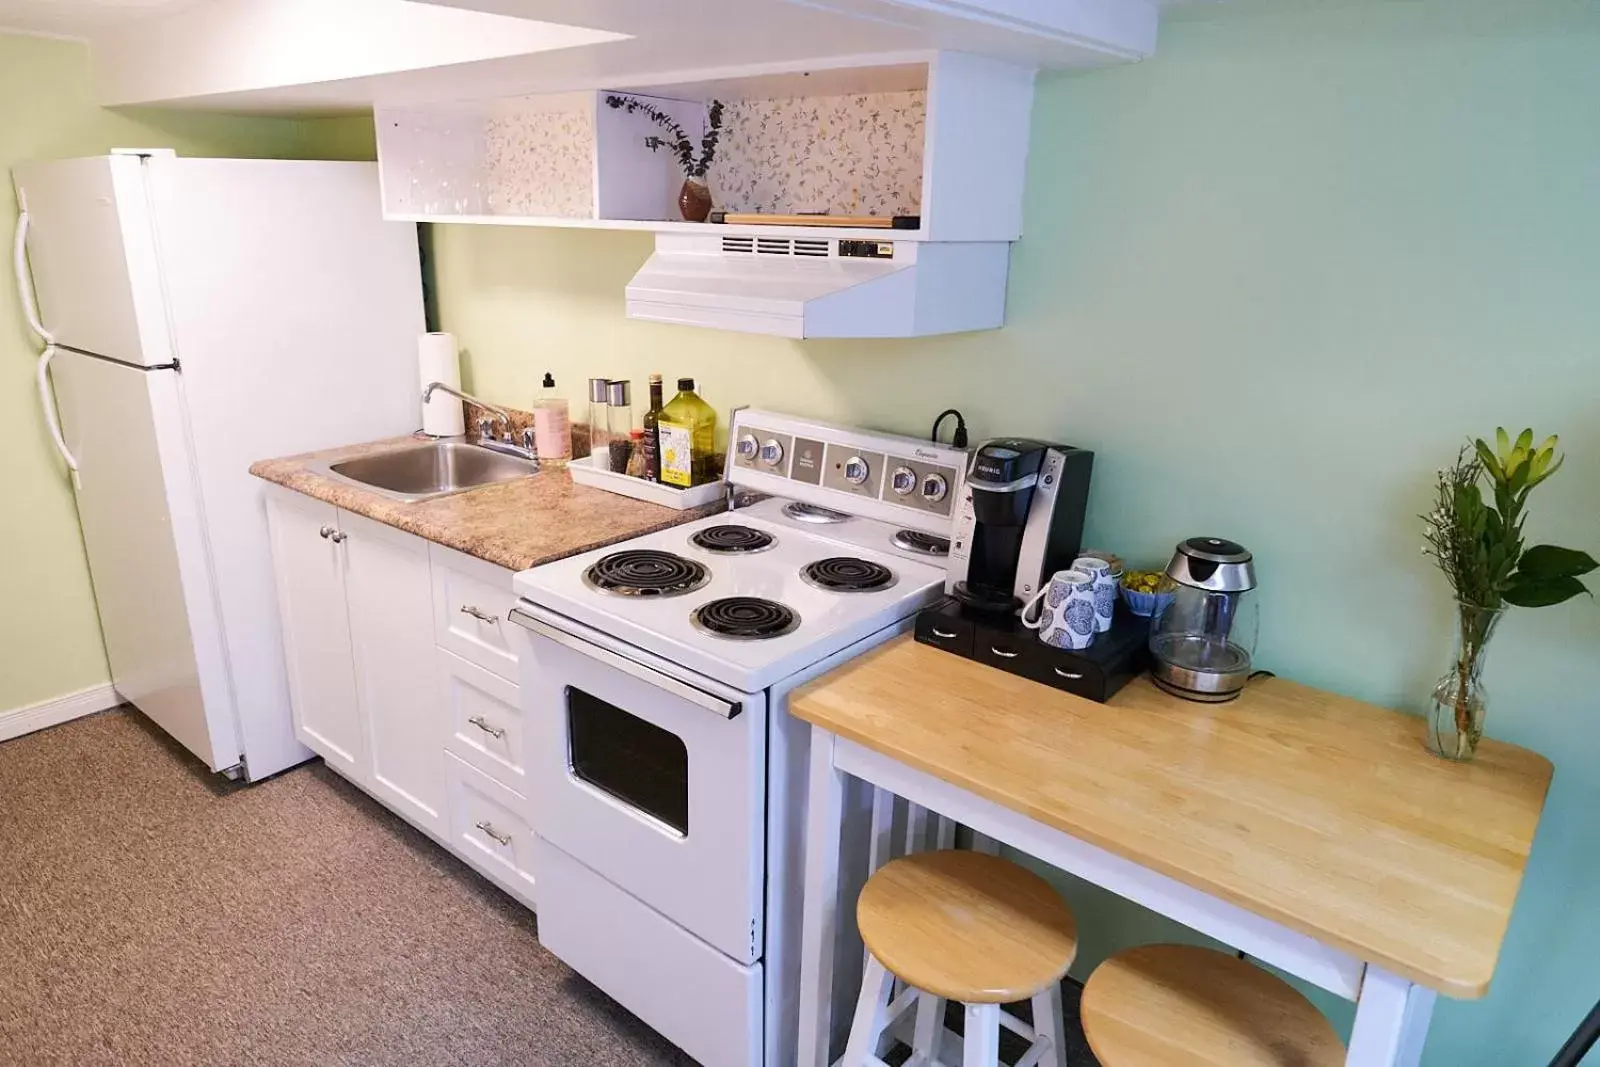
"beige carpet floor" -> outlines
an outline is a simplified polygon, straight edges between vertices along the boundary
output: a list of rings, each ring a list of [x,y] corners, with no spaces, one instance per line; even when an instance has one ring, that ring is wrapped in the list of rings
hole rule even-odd
[[[382,1065],[652,1065],[690,1062],[650,1030],[538,946],[533,915],[317,762],[248,788],[214,777],[139,715],[123,709],[0,744],[0,1064],[8,1065]]]

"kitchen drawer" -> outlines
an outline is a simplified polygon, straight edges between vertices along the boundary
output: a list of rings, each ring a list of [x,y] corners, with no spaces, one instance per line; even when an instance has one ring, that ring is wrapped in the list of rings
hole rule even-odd
[[[526,802],[518,795],[447,751],[444,755],[450,828],[449,845],[454,853],[530,907],[535,907],[534,882],[534,840],[523,812]]]
[[[915,640],[968,658],[974,655],[975,626],[972,620],[963,616],[957,602],[949,598],[922,610],[915,618]]]
[[[763,1028],[763,965],[737,963],[541,837],[536,850],[541,873],[539,943],[706,1067],[745,1067],[762,1062]]]
[[[440,684],[450,722],[446,749],[475,768],[523,796],[527,795],[526,781],[524,723],[518,686],[446,649],[436,649]]]
[[[515,681],[518,676],[518,660],[507,614],[516,601],[511,585],[512,575],[510,571],[435,545],[431,552],[436,643],[440,646],[508,680]]]

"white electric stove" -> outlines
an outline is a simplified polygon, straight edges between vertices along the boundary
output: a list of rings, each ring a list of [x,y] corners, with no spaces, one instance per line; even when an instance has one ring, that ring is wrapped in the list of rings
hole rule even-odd
[[[517,574],[524,710],[529,723],[529,820],[537,835],[536,878],[541,943],[708,1067],[777,1067],[794,1059],[806,730],[786,713],[787,695],[799,685],[910,628],[916,611],[942,596],[948,533],[964,473],[965,453],[942,446],[746,409],[735,414],[728,482],[773,495],[749,506]]]

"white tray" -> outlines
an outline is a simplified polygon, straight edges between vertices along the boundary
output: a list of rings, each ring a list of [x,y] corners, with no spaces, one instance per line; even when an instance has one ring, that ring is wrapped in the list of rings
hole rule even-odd
[[[725,491],[724,483],[719,481],[691,488],[681,488],[613,472],[605,468],[606,452],[602,451],[585,458],[571,460],[567,467],[575,482],[610,492],[643,500],[677,510],[684,510],[714,503],[723,498]]]

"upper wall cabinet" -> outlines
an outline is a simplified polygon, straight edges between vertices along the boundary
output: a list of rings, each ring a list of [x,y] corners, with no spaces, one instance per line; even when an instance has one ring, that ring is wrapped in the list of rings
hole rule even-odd
[[[610,106],[617,99],[641,100],[682,126],[698,150],[712,101],[724,104],[719,143],[707,179],[717,211],[775,216],[866,217],[901,223],[891,236],[903,240],[1013,241],[1020,235],[1020,209],[1032,95],[1033,70],[964,54],[941,53],[916,63],[783,72],[759,76],[400,108],[378,108],[375,116],[386,215],[401,220],[652,229],[662,232],[731,232],[683,223],[677,202],[684,175],[670,147],[656,140],[665,131],[644,114]]]
[[[385,214],[408,221],[641,229],[657,232],[657,249],[626,289],[630,317],[791,337],[908,337],[1002,326],[1010,243],[1019,237],[1034,69],[961,53],[937,53],[912,62],[771,72],[753,76],[620,86],[613,89],[376,111]],[[722,104],[719,140],[707,180],[715,208],[739,219],[717,223],[685,222],[678,204],[684,171],[656,121],[625,101],[640,101],[684,130],[698,151],[712,107]]]

